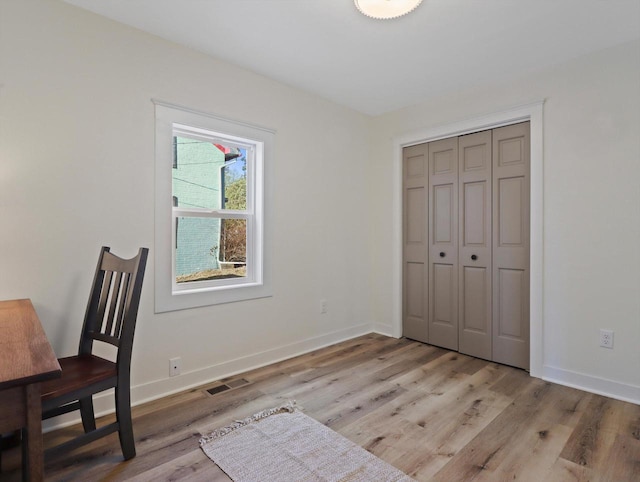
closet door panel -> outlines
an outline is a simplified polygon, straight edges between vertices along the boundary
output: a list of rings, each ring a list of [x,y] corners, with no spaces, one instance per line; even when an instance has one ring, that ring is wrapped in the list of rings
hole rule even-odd
[[[459,222],[458,226],[460,239],[459,250],[459,351],[480,358],[491,359],[492,355],[492,217],[492,137],[491,130],[459,137]]]
[[[487,296],[489,293],[489,287],[487,281],[490,276],[486,268],[464,267],[461,276],[461,288],[460,297],[461,301],[460,305],[462,309],[460,315],[463,337],[470,332],[482,335],[490,335],[490,324],[487,319]],[[463,348],[463,343],[461,343],[461,351]]]
[[[429,193],[429,232],[430,236],[429,259],[429,343],[435,345],[454,350],[458,349],[458,237],[457,229],[458,199],[458,147],[457,138],[432,142],[428,144]]]
[[[403,311],[403,336],[427,343],[428,339],[427,306],[427,299],[424,295],[426,290],[427,283],[427,279],[425,275],[425,264],[407,262],[404,267],[404,290],[405,296]]]
[[[463,246],[470,247],[485,248],[487,245],[487,225],[490,221],[490,216],[487,216],[487,211],[490,207],[491,200],[490,183],[486,180],[465,182],[463,178],[461,184],[462,198],[461,209],[461,220],[463,224],[461,232],[463,236],[462,242]]]
[[[406,225],[405,234],[405,240],[406,258],[413,260],[419,260],[423,261],[427,256],[421,251],[426,248],[427,242],[426,236],[427,228],[427,214],[426,210],[427,194],[427,189],[424,187],[413,187],[406,189],[405,195],[405,221]]]
[[[427,144],[407,147],[403,151],[403,305],[403,336],[424,342],[428,342],[428,285],[428,259],[427,255],[429,242],[428,235],[428,165]]]
[[[529,123],[521,123],[493,130],[493,223],[493,284],[494,288],[493,301],[493,361],[527,369],[529,368],[529,190]]]
[[[503,178],[498,180],[498,210],[499,214],[498,223],[498,245],[501,247],[515,247],[520,248],[524,247],[525,237],[525,229],[526,213],[524,212],[526,201],[526,189],[524,176],[516,176],[518,177]]]
[[[455,187],[454,184],[443,184],[433,186],[433,211],[434,215],[433,230],[433,239],[435,244],[442,245],[451,245],[454,235],[454,229],[453,222],[455,219],[455,213],[453,212]]]
[[[497,316],[497,335],[515,340],[522,340],[524,336],[523,330],[525,323],[526,314],[524,311],[525,304],[523,298],[525,284],[525,275],[524,270],[506,269],[500,269],[497,274],[498,281],[497,288],[497,294],[499,310],[496,314]]]
[[[454,283],[455,276],[451,265],[443,264],[434,264],[433,271],[433,291],[434,295],[433,300],[433,323],[445,326],[451,325],[455,320],[455,307],[453,303],[453,299],[455,295],[456,287]]]

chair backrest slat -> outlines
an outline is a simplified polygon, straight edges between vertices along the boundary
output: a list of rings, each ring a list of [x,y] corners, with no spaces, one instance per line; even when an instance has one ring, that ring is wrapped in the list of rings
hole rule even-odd
[[[102,320],[102,325],[99,331],[104,334],[112,336],[113,324],[116,313],[116,310],[118,306],[118,299],[120,295],[120,286],[122,278],[122,272],[116,272],[115,277],[112,281],[112,285],[108,287],[110,292],[109,297],[109,308],[106,319]]]
[[[120,291],[120,296],[119,307],[117,312],[118,314],[115,327],[113,334],[119,338],[121,335],[122,328],[126,313],[127,302],[130,296],[130,285],[129,283],[132,276],[130,273],[124,273],[123,276],[122,283]]]
[[[103,281],[100,287],[100,294],[99,303],[97,309],[97,313],[94,321],[96,326],[93,326],[91,331],[101,331],[102,322],[103,322],[108,300],[110,293],[110,287],[112,283],[112,279],[113,271],[106,271],[104,275]]]

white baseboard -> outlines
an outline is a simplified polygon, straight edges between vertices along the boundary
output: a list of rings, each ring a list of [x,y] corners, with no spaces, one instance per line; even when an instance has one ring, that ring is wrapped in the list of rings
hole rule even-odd
[[[223,378],[228,377],[307,353],[328,346],[360,336],[367,334],[372,332],[372,324],[365,323],[357,326],[314,337],[254,354],[245,356],[183,374],[178,377],[167,378],[132,387],[132,405],[138,405],[147,402]]]
[[[640,386],[633,385],[597,377],[590,375],[549,366],[544,366],[542,379],[547,381],[601,395],[623,401],[640,405]]]
[[[396,336],[394,333],[394,329],[392,325],[388,324],[377,323],[373,323],[373,332],[379,334],[390,337],[396,338],[400,338],[400,336]]]
[[[152,381],[131,387],[132,407],[148,402],[201,385],[291,358],[344,341],[374,332],[388,335],[383,331],[378,331],[373,323],[364,323],[359,325],[325,334],[231,360],[182,374],[179,376]],[[96,416],[100,416],[115,412],[112,389],[94,397],[94,407]],[[80,422],[79,412],[59,417],[55,420],[48,420],[43,423],[44,430],[48,431]]]

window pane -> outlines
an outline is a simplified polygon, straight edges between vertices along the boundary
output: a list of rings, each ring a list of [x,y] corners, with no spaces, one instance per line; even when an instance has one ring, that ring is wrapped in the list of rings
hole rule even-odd
[[[239,264],[246,264],[246,219],[222,219],[219,250],[219,260],[224,263]]]
[[[240,219],[229,219],[186,217],[177,217],[176,233],[175,270],[177,283],[242,277],[246,277],[246,220]]]
[[[222,169],[221,180],[222,178],[224,196],[222,204],[222,209],[237,210],[247,210],[247,204],[246,187],[247,183],[246,160],[246,149],[238,149],[238,156],[232,160],[228,161]]]
[[[206,140],[176,136],[174,140],[174,159],[172,173],[172,193],[174,200],[174,206],[186,208],[197,208],[217,210],[222,209],[246,209],[246,150],[240,148],[227,146],[212,139]]]

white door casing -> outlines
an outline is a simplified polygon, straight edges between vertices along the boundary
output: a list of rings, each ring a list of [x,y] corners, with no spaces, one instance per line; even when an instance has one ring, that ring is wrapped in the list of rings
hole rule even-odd
[[[529,307],[530,329],[530,375],[542,378],[543,366],[543,231],[543,110],[544,100],[506,110],[409,133],[393,139],[394,157],[393,171],[392,254],[392,308],[393,312],[392,327],[392,335],[398,337],[402,336],[402,260],[403,253],[402,232],[402,193],[403,189],[402,162],[402,151],[404,147],[528,121],[530,122],[530,262]]]

